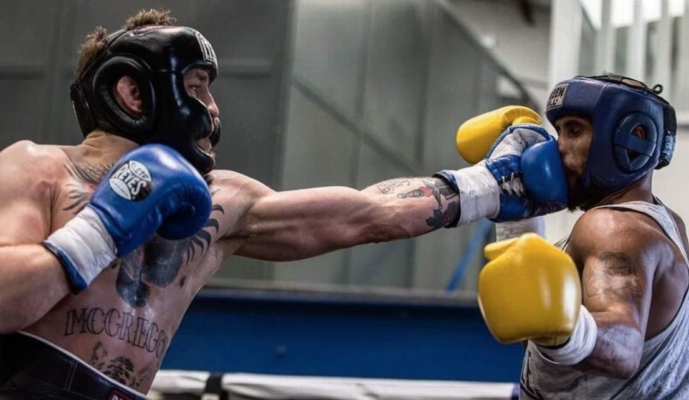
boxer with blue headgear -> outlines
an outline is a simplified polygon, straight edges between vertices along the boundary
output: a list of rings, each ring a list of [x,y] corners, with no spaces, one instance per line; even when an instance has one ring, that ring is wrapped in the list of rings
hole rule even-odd
[[[576,77],[556,84],[547,102],[546,115],[558,132],[557,143],[569,189],[568,208],[584,210],[567,237],[554,245],[532,234],[486,246],[485,255],[490,261],[480,273],[478,295],[481,309],[491,332],[500,342],[528,341],[520,382],[520,399],[618,398],[623,399],[689,399],[689,353],[685,350],[689,337],[689,264],[685,225],[681,218],[653,195],[652,172],[669,164],[674,150],[676,127],[675,113],[671,105],[659,96],[661,87],[650,88],[634,79],[609,74],[593,77]]]
[[[576,188],[572,189],[570,207],[590,206],[602,197],[632,184],[653,170],[662,168],[670,163],[675,146],[676,120],[674,108],[659,95],[663,87],[657,86],[653,89],[638,81],[616,75],[609,74],[593,77],[580,76],[559,83],[552,91],[546,106],[546,116],[555,127],[559,118],[566,116],[576,116],[586,118],[592,126],[592,137],[585,167]]]

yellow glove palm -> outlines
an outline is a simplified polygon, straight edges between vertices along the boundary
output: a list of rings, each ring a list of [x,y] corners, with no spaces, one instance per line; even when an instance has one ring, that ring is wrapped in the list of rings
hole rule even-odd
[[[456,143],[457,149],[464,160],[471,164],[475,164],[482,160],[486,155],[499,136],[508,128],[513,125],[522,124],[533,124],[540,125],[541,119],[539,115],[534,111],[526,107],[520,106],[507,106],[496,110],[479,115],[464,122],[459,128],[456,134]]]
[[[526,234],[517,238],[488,245],[483,252],[490,261],[480,273],[478,287],[479,303],[485,322],[493,335],[500,343],[510,343],[526,340],[531,340],[545,346],[554,346],[566,342],[576,325],[581,303],[581,286],[578,272],[572,259],[565,253],[535,234]]]

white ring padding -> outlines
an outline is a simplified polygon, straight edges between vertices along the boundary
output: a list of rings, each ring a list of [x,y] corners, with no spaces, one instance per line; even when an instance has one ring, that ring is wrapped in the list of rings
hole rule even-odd
[[[579,318],[572,335],[566,345],[559,348],[549,348],[537,345],[536,348],[546,360],[550,361],[557,364],[570,366],[577,364],[582,361],[591,354],[595,346],[597,335],[597,326],[593,317],[585,306],[581,305]]]
[[[452,381],[400,380],[328,377],[290,376],[279,376],[233,373],[224,375],[222,381],[224,390],[233,395],[243,396],[265,400],[282,400],[292,398],[315,400],[366,400],[371,399],[402,400],[502,400],[512,399],[517,384],[511,383],[464,382]],[[189,393],[194,394],[202,394],[210,374],[206,372],[172,370],[164,370],[157,373],[151,390],[165,394]]]

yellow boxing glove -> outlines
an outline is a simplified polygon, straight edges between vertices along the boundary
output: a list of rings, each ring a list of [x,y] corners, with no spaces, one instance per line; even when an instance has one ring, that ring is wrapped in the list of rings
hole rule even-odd
[[[511,343],[526,340],[530,340],[544,346],[556,346],[565,342],[572,335],[580,315],[581,301],[581,286],[578,271],[570,256],[532,232],[513,239],[487,245],[484,254],[490,261],[479,274],[478,292],[480,309],[490,331],[500,343]]]
[[[477,116],[466,121],[459,128],[456,135],[456,143],[457,149],[464,160],[471,164],[476,164],[484,158],[498,137],[510,126],[520,124],[533,124],[540,125],[541,119],[539,115],[534,111],[526,107],[518,106],[507,106],[502,108]]]

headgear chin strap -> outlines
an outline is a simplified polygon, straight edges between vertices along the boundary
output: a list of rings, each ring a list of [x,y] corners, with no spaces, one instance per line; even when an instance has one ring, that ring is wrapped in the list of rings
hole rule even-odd
[[[588,118],[593,125],[593,135],[586,165],[582,179],[585,189],[594,188],[604,193],[609,193],[628,186],[654,169],[659,169],[669,164],[674,151],[677,123],[674,109],[666,100],[659,96],[663,86],[658,85],[651,89],[641,82],[617,75],[609,74],[598,76],[587,77],[579,76],[556,85],[551,93],[546,108],[546,116],[553,126],[557,119],[566,115],[574,115]],[[645,137],[640,137],[633,132],[639,127],[644,127]]]
[[[205,104],[187,93],[184,84],[184,74],[192,68],[203,68],[209,72],[211,83],[217,76],[218,71],[216,55],[209,42],[197,31],[187,27],[165,26],[146,26],[131,30],[122,30],[109,35],[107,46],[98,57],[91,62],[72,85],[70,93],[74,110],[84,136],[98,128],[131,140],[139,144],[156,143],[166,144],[178,151],[202,173],[208,173],[215,165],[214,158],[197,147],[197,140],[208,137],[214,147],[220,139],[220,123],[216,120],[215,124]],[[138,116],[129,115],[116,101],[113,90],[119,79],[127,75],[137,84],[142,104],[142,114]]]

